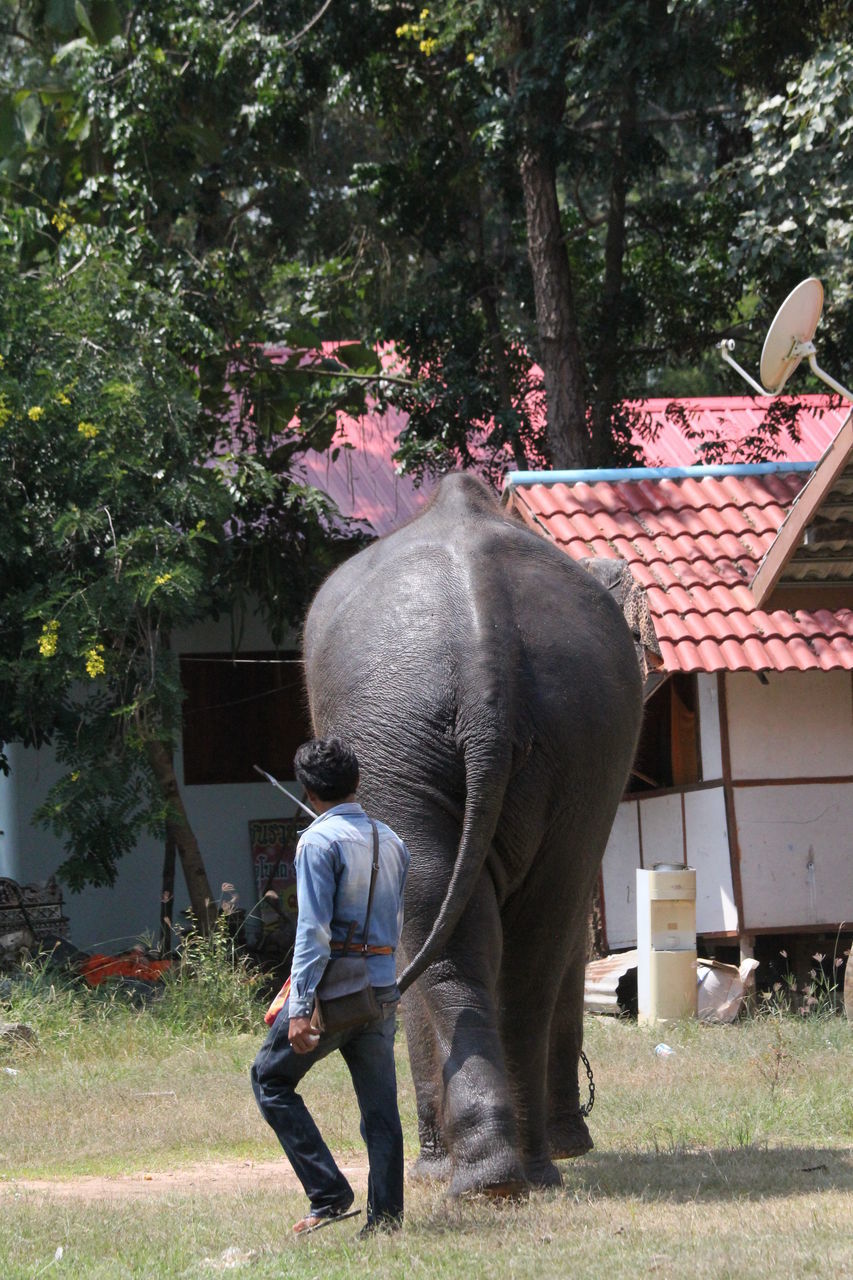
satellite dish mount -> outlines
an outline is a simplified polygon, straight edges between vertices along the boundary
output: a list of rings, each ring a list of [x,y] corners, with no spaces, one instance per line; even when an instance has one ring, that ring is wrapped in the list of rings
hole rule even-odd
[[[853,402],[853,394],[818,366],[816,358],[816,349],[812,340],[821,316],[824,296],[821,282],[816,277],[809,277],[796,286],[781,305],[767,333],[762,352],[760,366],[761,385],[736,362],[731,354],[735,345],[733,339],[725,339],[718,344],[721,358],[738,372],[758,395],[773,396],[780,394],[786,382],[803,359],[807,359],[813,373],[838,394]]]

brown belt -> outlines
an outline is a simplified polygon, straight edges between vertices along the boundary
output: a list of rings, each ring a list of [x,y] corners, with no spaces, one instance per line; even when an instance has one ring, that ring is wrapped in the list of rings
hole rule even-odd
[[[389,945],[385,946],[379,946],[369,945],[367,948],[367,955],[390,955],[394,954],[394,948]],[[337,941],[333,940],[330,945],[332,951],[342,951],[345,945],[345,941]],[[350,943],[349,950],[354,954],[363,954],[361,943]]]

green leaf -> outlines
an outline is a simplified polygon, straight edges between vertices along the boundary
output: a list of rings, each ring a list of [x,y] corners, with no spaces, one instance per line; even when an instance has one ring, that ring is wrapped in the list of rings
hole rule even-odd
[[[354,371],[365,373],[376,373],[381,372],[381,365],[376,351],[360,343],[339,345],[334,352],[335,358]]]
[[[85,5],[79,0],[75,0],[74,9],[78,21],[92,41],[97,42],[97,35]]]
[[[42,108],[37,94],[29,94],[20,104],[18,108],[18,118],[25,141],[29,144],[35,135],[42,117]]]
[[[76,37],[73,39],[63,44],[54,54],[51,60],[51,65],[59,65],[68,57],[72,54],[84,49],[89,50],[91,47],[90,42],[84,37]]]

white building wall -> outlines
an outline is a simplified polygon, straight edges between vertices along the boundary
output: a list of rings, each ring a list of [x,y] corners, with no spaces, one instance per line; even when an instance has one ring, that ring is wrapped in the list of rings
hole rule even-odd
[[[853,782],[740,788],[735,790],[735,805],[741,857],[741,875],[745,929],[807,927],[853,920]]]
[[[223,881],[235,884],[241,905],[248,908],[256,901],[251,869],[248,820],[291,818],[296,807],[266,782],[233,785],[183,786],[183,760],[178,749],[175,760],[176,772],[189,819],[200,845],[214,896],[219,897]],[[158,935],[163,854],[163,842],[143,835],[135,849],[120,860],[114,888],[87,888],[75,894],[63,886],[64,912],[70,921],[72,942],[83,949],[118,950],[142,937],[154,938]],[[43,882],[53,875],[66,856],[60,840],[49,831],[33,825],[32,816],[61,772],[49,747],[38,751],[14,745],[8,750],[12,771],[10,777],[0,779],[0,874],[24,883]],[[230,620],[224,618],[217,623],[194,629],[192,634],[174,637],[175,652],[229,651],[232,643]],[[243,649],[271,649],[270,639],[256,619],[249,619],[240,643]],[[176,899],[179,912],[189,904],[178,862],[176,877]]]
[[[824,780],[853,778],[853,678],[848,671],[767,673],[767,684],[748,673],[731,673],[725,678],[733,781],[768,782],[769,786],[734,786],[745,930],[829,925],[853,917],[853,782]]]
[[[726,677],[726,692],[732,776],[733,780],[853,776],[853,679],[847,671],[767,672],[765,685],[751,672],[728,673]]]
[[[685,818],[687,845],[687,864],[696,869],[696,920],[698,933],[736,932],[738,928],[737,910],[733,889],[724,790],[720,788],[685,793]]]
[[[608,945],[611,950],[633,947],[636,943],[636,871],[641,865],[636,802],[625,801],[619,806],[603,860],[602,874],[606,935]]]
[[[9,777],[0,773],[0,877],[16,879],[16,852],[19,841],[18,797],[14,775],[19,748],[14,744],[8,744],[5,750],[11,771]]]
[[[702,778],[705,782],[721,779],[723,775],[718,686],[716,674],[700,673],[697,677],[698,711]]]
[[[683,796],[679,793],[626,800],[620,804],[607,846],[602,869],[607,945],[613,950],[636,946],[637,930],[635,889],[637,868],[665,861],[683,865],[686,846],[687,864],[696,869],[697,891],[697,933],[737,932],[737,916],[731,874],[724,791],[721,787],[686,792]],[[641,863],[640,829],[642,833],[642,859]]]

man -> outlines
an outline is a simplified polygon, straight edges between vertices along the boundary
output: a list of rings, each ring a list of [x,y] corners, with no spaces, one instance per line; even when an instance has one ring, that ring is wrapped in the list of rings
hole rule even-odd
[[[318,818],[300,835],[296,855],[298,919],[288,999],[278,1013],[252,1068],[252,1086],[262,1114],[275,1132],[310,1200],[309,1213],[292,1227],[297,1234],[323,1226],[349,1212],[355,1197],[295,1087],[315,1062],[339,1048],[350,1071],[361,1114],[361,1132],[367,1146],[369,1163],[367,1222],[361,1234],[401,1226],[403,1213],[403,1142],[397,1102],[394,1044],[397,1001],[395,952],[401,934],[403,891],[410,858],[404,843],[385,824],[379,823],[379,866],[369,924],[367,971],[383,1016],[375,1022],[345,1033],[319,1036],[311,1022],[315,991],[332,952],[345,940],[354,920],[358,925],[354,941],[359,944],[367,907],[373,854],[372,824],[355,798],[360,770],[354,752],[338,738],[305,742],[295,754],[294,772]]]

